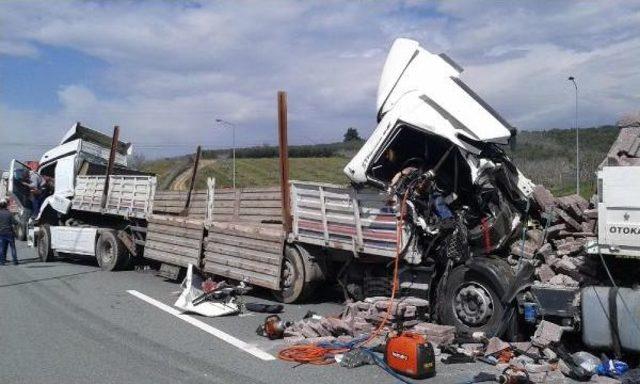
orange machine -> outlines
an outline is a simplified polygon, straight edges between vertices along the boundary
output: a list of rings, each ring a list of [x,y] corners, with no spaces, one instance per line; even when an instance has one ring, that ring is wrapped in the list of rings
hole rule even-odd
[[[385,360],[386,364],[394,371],[400,374],[417,379],[421,379],[434,376],[435,374],[435,356],[433,347],[422,335],[406,332],[398,336],[392,337],[388,340],[386,345]]]

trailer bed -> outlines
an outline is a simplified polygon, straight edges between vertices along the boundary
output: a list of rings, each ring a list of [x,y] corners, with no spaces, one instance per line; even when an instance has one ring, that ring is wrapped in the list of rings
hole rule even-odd
[[[327,184],[304,182],[291,182],[291,198],[293,221],[293,230],[291,234],[287,233],[282,224],[282,202],[279,188],[214,189],[215,183],[210,179],[207,191],[193,191],[191,203],[195,206],[186,209],[187,194],[182,192],[157,192],[154,204],[154,213],[149,217],[145,250],[145,257],[169,264],[183,267],[192,264],[212,274],[276,290],[280,288],[284,249],[287,241],[292,241],[341,250],[352,251],[356,254],[395,257],[396,239],[396,213],[394,207],[388,203],[386,195],[376,190],[360,190]]]

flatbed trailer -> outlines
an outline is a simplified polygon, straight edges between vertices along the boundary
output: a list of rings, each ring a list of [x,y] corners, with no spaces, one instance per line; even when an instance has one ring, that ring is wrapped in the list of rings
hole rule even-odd
[[[388,204],[384,194],[373,190],[356,191],[352,188],[330,184],[294,181],[290,182],[290,196],[293,227],[289,233],[282,222],[283,203],[279,187],[231,189],[215,189],[215,182],[210,178],[207,191],[194,191],[190,206],[186,207],[187,192],[156,192],[153,213],[148,218],[144,257],[165,264],[164,270],[169,271],[174,267],[185,267],[192,263],[205,272],[282,292],[293,286],[301,288],[316,286],[327,277],[321,267],[327,259],[352,257],[382,261],[395,257],[396,222],[395,211]],[[301,297],[301,292],[291,292],[281,297],[283,301],[293,301]],[[173,268],[173,276],[178,274]]]

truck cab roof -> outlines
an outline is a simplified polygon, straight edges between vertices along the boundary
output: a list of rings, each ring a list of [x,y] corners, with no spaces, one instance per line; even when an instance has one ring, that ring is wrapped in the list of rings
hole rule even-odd
[[[65,156],[75,153],[82,152],[94,158],[98,162],[102,163],[108,160],[111,144],[111,137],[88,127],[82,126],[80,122],[76,122],[64,135],[59,145],[44,153],[40,161],[40,169]],[[131,144],[119,141],[117,146],[115,164],[122,166],[126,166],[126,156],[131,152]]]

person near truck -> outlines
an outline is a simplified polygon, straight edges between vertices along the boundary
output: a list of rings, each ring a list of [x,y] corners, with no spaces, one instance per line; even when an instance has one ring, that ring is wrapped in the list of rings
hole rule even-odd
[[[38,215],[40,208],[43,199],[46,186],[46,182],[43,177],[38,174],[34,172],[30,172],[27,174],[25,173],[23,184],[24,185],[29,188],[30,196],[29,194],[32,210],[31,218],[35,218]]]
[[[6,253],[9,247],[11,249],[13,265],[18,265],[17,253],[15,244],[14,225],[17,224],[12,214],[8,209],[8,204],[6,200],[1,200],[0,203],[0,266],[5,264],[6,258]]]

